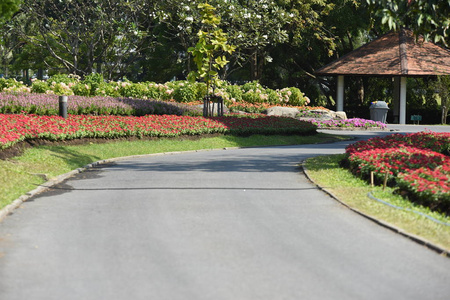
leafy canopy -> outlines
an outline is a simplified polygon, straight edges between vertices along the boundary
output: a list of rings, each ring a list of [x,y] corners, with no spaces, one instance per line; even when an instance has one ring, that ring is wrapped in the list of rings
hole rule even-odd
[[[209,91],[209,87],[215,84],[218,79],[218,71],[223,68],[224,68],[228,61],[224,53],[232,54],[235,49],[235,46],[229,45],[227,41],[227,34],[223,30],[219,28],[220,22],[220,18],[216,16],[214,7],[207,3],[202,3],[198,5],[201,13],[203,28],[198,31],[197,35],[199,39],[195,47],[189,47],[188,52],[192,54],[197,70],[189,73],[188,78],[191,82],[197,79],[203,79],[206,83]]]

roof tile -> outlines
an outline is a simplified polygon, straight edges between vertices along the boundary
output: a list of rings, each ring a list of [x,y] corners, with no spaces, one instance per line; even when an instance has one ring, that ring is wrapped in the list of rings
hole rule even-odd
[[[431,42],[427,42],[421,37],[416,40],[411,30],[407,29],[403,29],[396,32],[390,32],[370,42],[323,67],[315,72],[316,75],[362,75],[385,76],[416,76],[437,75],[441,74],[450,75],[450,51]]]

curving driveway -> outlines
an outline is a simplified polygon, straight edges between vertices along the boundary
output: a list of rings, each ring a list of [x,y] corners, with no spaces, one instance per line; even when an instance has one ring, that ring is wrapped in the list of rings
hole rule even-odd
[[[443,257],[348,210],[312,185],[298,170],[297,164],[309,156],[342,152],[347,142],[330,144],[224,150],[131,158],[100,166],[78,175],[24,204],[0,224],[0,299],[10,300],[21,299],[70,300],[109,299],[205,300],[322,299],[448,299],[450,292],[450,259]],[[359,133],[364,138],[380,133]]]

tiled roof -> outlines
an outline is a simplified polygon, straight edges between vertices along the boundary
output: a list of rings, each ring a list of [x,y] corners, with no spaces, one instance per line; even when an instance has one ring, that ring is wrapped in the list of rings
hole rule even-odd
[[[362,75],[385,76],[417,76],[436,75],[443,74],[450,75],[450,50],[444,48],[430,42],[424,42],[423,38],[416,39],[413,35],[412,31],[407,29],[403,29],[396,32],[391,32],[380,37],[334,61],[316,71],[315,75]]]

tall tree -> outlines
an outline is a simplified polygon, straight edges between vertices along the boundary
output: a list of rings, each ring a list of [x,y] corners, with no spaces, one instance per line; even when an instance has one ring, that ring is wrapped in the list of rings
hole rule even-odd
[[[448,45],[449,41],[450,13],[450,0],[365,0],[370,7],[376,17],[380,18],[382,23],[388,25],[389,28],[394,30],[401,27],[408,27],[414,31],[417,35],[422,34],[426,40],[431,40],[437,43]]]
[[[279,45],[288,42],[289,38],[286,28],[295,16],[293,13],[287,13],[284,8],[276,3],[276,1],[266,0],[249,0],[247,1],[226,1],[219,6],[221,10],[221,15],[223,19],[223,28],[228,32],[230,39],[230,43],[237,47],[234,57],[234,66],[240,67],[249,66],[250,72],[250,80],[260,80],[263,74],[264,66],[274,60],[269,53]]]
[[[152,10],[152,1],[130,0],[126,1],[116,0],[69,0],[63,1],[43,0],[25,1],[21,10],[34,31],[30,32],[19,30],[20,35],[29,42],[48,51],[50,55],[62,64],[68,72],[84,76],[96,70],[105,74],[105,78],[120,77],[125,70],[126,66],[139,57],[142,47],[148,47],[149,43],[143,43],[146,39],[151,38],[151,28],[153,24],[150,14]],[[24,28],[17,25],[16,29]],[[145,19],[142,14],[146,14]]]
[[[19,10],[22,0],[1,0],[0,3],[0,23],[2,23],[10,19],[13,15],[13,14]]]

